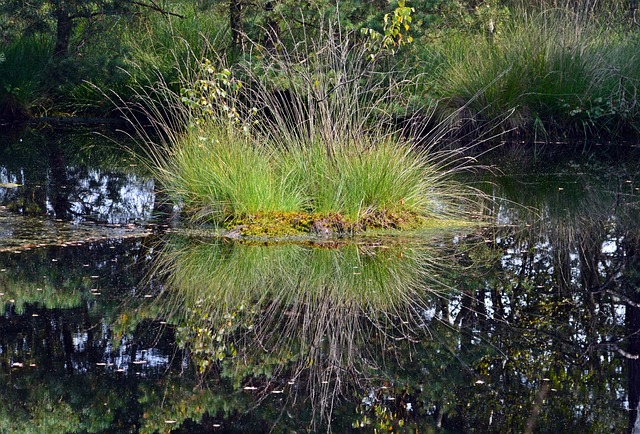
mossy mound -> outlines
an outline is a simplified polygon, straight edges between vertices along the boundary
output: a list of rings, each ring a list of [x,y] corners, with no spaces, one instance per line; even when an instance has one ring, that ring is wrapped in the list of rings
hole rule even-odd
[[[266,236],[270,237],[307,234],[316,235],[325,237],[351,235],[371,229],[413,229],[424,225],[426,218],[407,211],[397,212],[390,212],[381,211],[365,213],[357,219],[351,219],[338,213],[274,212],[258,213],[234,218],[226,222],[224,226],[240,236]]]

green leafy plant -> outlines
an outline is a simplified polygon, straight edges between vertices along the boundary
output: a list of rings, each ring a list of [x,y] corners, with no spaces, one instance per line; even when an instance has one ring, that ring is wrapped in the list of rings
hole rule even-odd
[[[185,87],[180,90],[181,101],[192,110],[192,116],[196,124],[203,124],[208,119],[221,117],[233,122],[240,122],[241,118],[236,108],[235,97],[242,86],[242,82],[234,78],[230,70],[226,68],[218,70],[209,59],[205,59],[197,68],[198,76],[190,87]]]
[[[383,33],[371,28],[363,28],[361,32],[370,38],[369,50],[372,51],[371,57],[375,59],[376,53],[383,51],[388,51],[394,54],[396,50],[405,45],[413,42],[413,37],[408,34],[411,27],[412,19],[412,12],[416,12],[414,8],[406,6],[406,0],[398,0],[398,5],[394,10],[392,14],[388,13],[384,15]]]

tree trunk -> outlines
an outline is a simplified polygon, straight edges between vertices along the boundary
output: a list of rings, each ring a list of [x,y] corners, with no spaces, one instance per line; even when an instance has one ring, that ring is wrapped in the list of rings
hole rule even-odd
[[[276,18],[274,11],[275,6],[274,5],[275,2],[268,1],[264,7],[264,11],[267,16],[266,24],[265,29],[265,35],[263,41],[263,45],[266,49],[270,51],[275,50],[276,46],[280,39],[280,35],[279,24]]]
[[[229,23],[231,31],[232,45],[233,52],[242,46],[242,10],[243,4],[242,0],[230,0],[229,11]]]
[[[72,18],[66,8],[64,0],[61,0],[54,2],[57,6],[56,13],[57,25],[56,42],[54,50],[54,57],[57,59],[61,59],[67,56],[72,28]]]

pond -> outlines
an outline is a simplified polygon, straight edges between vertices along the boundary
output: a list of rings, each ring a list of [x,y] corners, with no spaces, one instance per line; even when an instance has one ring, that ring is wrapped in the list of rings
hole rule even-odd
[[[473,181],[490,196],[484,227],[425,231],[407,236],[370,236],[349,240],[308,240],[304,242],[237,242],[182,228],[143,169],[107,137],[84,130],[56,131],[39,129],[0,139],[0,433],[309,432],[424,432],[429,433],[640,432],[637,412],[640,399],[640,181],[637,152],[629,149],[623,156],[601,151],[567,159],[560,155],[545,164],[505,158],[493,171],[476,175]]]

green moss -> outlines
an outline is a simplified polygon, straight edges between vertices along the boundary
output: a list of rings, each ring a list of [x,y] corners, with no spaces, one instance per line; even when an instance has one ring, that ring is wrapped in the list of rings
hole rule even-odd
[[[263,212],[241,216],[228,221],[223,225],[226,229],[239,231],[242,236],[266,236],[271,237],[308,234],[327,236],[344,235],[349,235],[370,230],[407,230],[425,227],[435,227],[433,222],[417,214],[408,211],[392,212],[382,212],[368,213],[355,220],[344,216],[339,213],[274,212]]]

